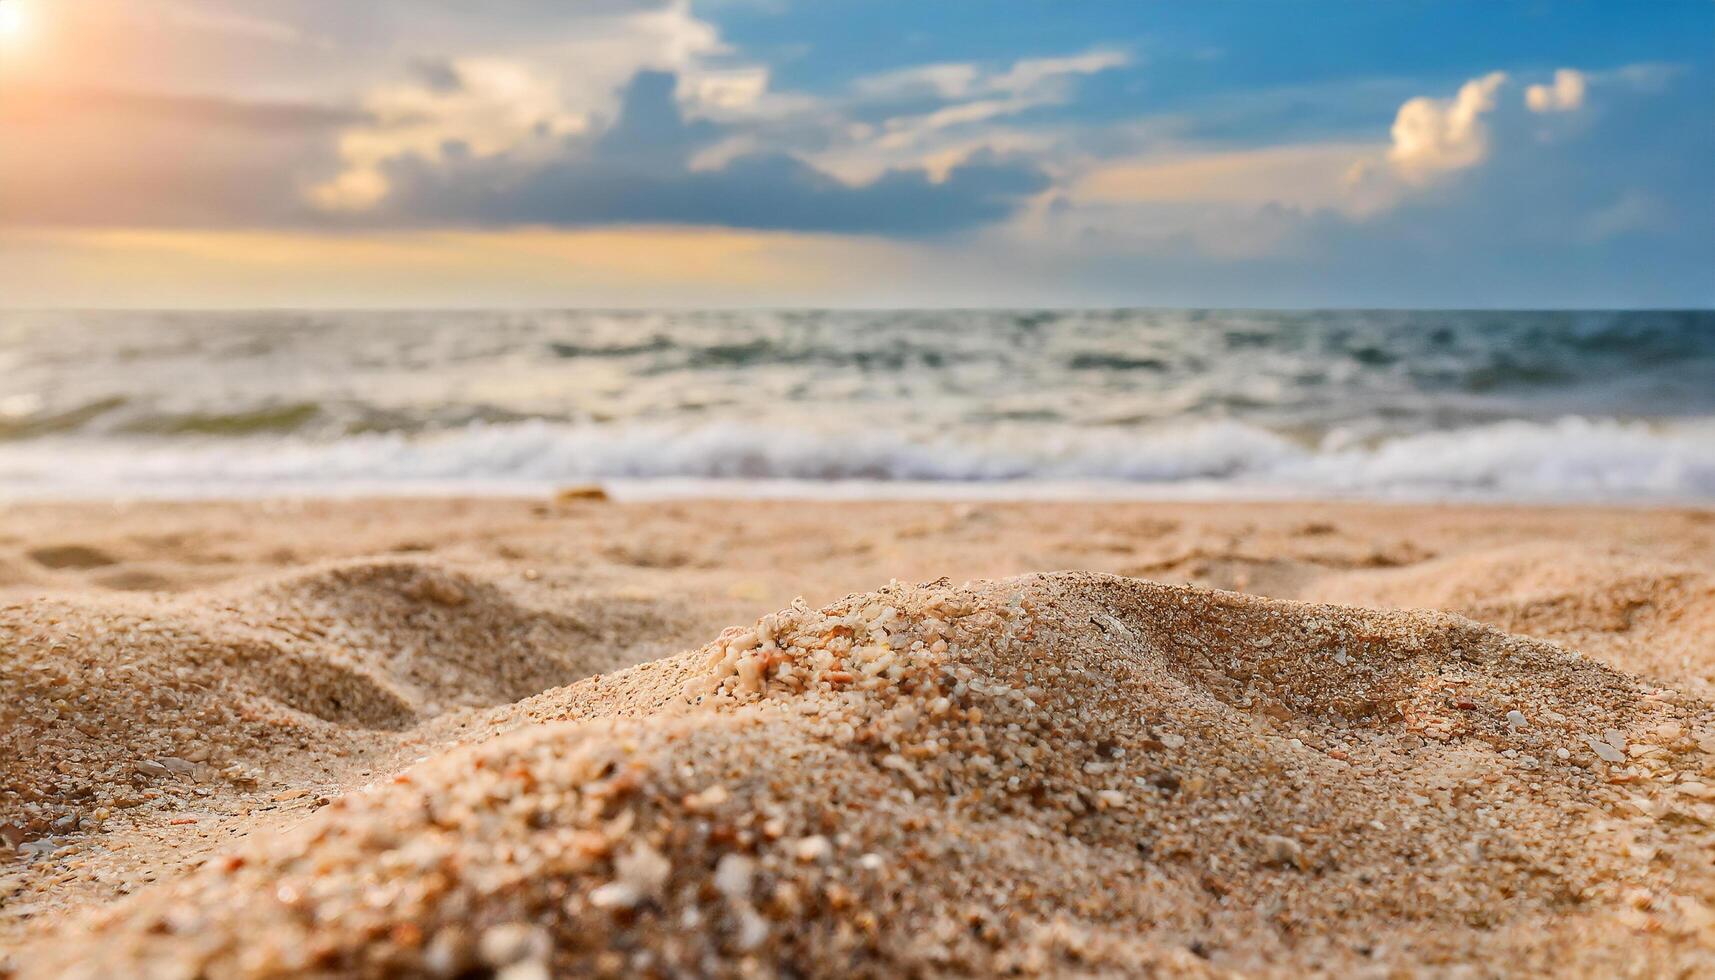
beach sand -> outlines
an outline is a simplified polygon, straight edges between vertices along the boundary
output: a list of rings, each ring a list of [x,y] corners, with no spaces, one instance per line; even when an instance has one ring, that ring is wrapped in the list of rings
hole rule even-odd
[[[1708,511],[1307,504],[652,502],[565,499],[31,504],[0,511],[0,972],[21,976],[558,975],[1240,974],[1715,975],[1715,513]]]

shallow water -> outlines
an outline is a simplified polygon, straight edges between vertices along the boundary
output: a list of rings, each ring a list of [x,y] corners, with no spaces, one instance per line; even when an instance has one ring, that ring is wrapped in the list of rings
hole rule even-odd
[[[639,491],[877,495],[950,482],[987,494],[1438,497],[1519,499],[1704,500],[1715,498],[1715,312],[1314,312],[1118,311],[215,313],[0,313],[0,492],[9,496],[395,492],[531,492],[568,480],[620,480]]]

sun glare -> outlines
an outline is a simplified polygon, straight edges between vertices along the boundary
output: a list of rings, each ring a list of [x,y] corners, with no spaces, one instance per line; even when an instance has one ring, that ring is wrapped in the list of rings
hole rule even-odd
[[[25,24],[23,6],[16,0],[0,0],[0,39],[9,40],[17,37],[22,34]]]
[[[0,40],[11,40],[23,35],[26,25],[25,8],[19,0],[0,0]]]

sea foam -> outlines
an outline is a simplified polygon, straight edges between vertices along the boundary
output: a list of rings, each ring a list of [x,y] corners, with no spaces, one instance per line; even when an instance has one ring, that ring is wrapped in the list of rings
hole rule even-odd
[[[535,493],[568,481],[612,481],[640,494],[675,492],[727,495],[918,495],[940,487],[949,494],[1240,497],[1344,496],[1385,499],[1517,499],[1583,501],[1694,501],[1715,499],[1715,419],[1649,423],[1568,417],[1544,423],[1515,421],[1357,442],[1332,432],[1312,446],[1239,422],[1211,422],[1138,430],[1003,425],[946,435],[918,436],[891,429],[797,429],[726,421],[702,425],[572,425],[540,421],[478,425],[432,434],[370,433],[325,440],[294,436],[208,439],[55,437],[0,445],[0,496],[124,496],[154,497],[370,493]]]

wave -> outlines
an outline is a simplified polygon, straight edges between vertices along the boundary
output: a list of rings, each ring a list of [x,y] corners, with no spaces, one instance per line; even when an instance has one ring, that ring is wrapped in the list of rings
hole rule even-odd
[[[1122,494],[1129,488],[1198,495],[1421,497],[1626,501],[1715,499],[1715,418],[1660,424],[1571,417],[1547,423],[1518,421],[1401,436],[1374,443],[1346,444],[1338,431],[1311,447],[1275,432],[1236,422],[1211,422],[1143,432],[1018,425],[919,435],[876,429],[809,431],[725,422],[697,426],[573,425],[535,420],[504,424],[477,424],[433,435],[371,433],[322,442],[298,437],[97,439],[64,437],[0,446],[0,496],[189,496],[369,492],[528,492],[570,481],[712,481],[740,492],[747,481],[797,484],[806,496],[833,484],[1005,484],[1026,497],[1034,486],[1078,484]]]

